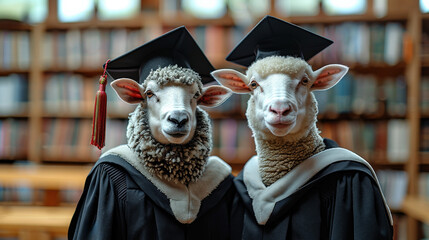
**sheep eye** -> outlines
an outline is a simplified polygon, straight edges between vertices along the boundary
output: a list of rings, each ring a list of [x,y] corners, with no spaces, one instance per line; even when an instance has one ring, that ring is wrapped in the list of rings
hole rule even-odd
[[[259,85],[256,81],[253,81],[249,84],[252,89],[256,89]]]
[[[148,98],[150,98],[154,96],[154,94],[151,90],[147,90],[145,93]]]
[[[309,82],[309,81],[308,77],[304,76],[301,80],[301,82],[303,85],[307,85]]]
[[[199,98],[201,94],[198,92],[196,92],[193,98],[196,99],[198,99]]]

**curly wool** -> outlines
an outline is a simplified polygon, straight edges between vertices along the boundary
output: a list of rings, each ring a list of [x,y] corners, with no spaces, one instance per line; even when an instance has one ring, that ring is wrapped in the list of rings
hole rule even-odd
[[[202,92],[202,84],[200,75],[196,72],[189,68],[183,68],[176,65],[169,65],[169,66],[156,69],[151,71],[146,79],[143,83],[143,87],[146,88],[149,81],[155,81],[159,86],[165,85],[168,83],[184,84],[188,86],[192,85],[192,84],[196,83],[200,92]]]
[[[197,107],[196,111],[197,125],[194,136],[188,143],[182,145],[174,144],[163,144],[154,139],[151,133],[148,122],[147,110],[140,104],[130,116],[127,131],[128,146],[136,153],[139,158],[140,163],[144,165],[149,172],[163,179],[177,183],[181,183],[186,185],[197,180],[202,174],[211,150],[212,145],[210,120],[206,112]]]
[[[266,140],[256,139],[257,143],[257,151],[259,162],[259,170],[263,183],[267,186],[269,186],[285,175],[295,167],[306,159],[324,150],[325,146],[315,126],[310,130],[308,135],[302,138],[297,141],[291,142],[285,138],[281,138]]]
[[[250,66],[246,72],[248,79],[251,79],[254,73],[257,73],[261,78],[265,78],[269,75],[276,73],[285,73],[292,77],[292,78],[296,75],[300,73],[304,69],[309,72],[312,72],[311,67],[307,62],[302,59],[288,56],[287,57],[279,56],[271,56],[256,61]]]

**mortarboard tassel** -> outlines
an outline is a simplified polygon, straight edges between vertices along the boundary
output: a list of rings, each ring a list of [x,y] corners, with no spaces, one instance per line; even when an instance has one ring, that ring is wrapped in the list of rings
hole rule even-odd
[[[91,145],[95,146],[101,150],[105,145],[105,140],[106,118],[107,100],[107,96],[105,90],[107,82],[107,76],[106,71],[107,65],[110,60],[107,60],[104,69],[103,75],[99,79],[99,89],[96,94],[95,101],[94,113],[93,117]]]

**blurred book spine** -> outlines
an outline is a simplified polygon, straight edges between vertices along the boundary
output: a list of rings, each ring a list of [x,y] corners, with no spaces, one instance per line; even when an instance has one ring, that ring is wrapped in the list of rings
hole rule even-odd
[[[16,31],[0,30],[0,69],[7,70],[29,70],[30,64],[31,54],[30,31]]]
[[[309,62],[319,66],[323,64],[340,62],[348,65],[355,64],[366,66],[370,64],[378,64],[395,65],[403,61],[403,40],[405,32],[405,26],[399,22],[374,23],[354,22],[344,22],[346,23],[325,25],[315,24],[302,24],[304,28],[322,35],[334,41],[335,43]]]
[[[10,118],[8,119],[0,120],[0,159],[5,160],[26,160],[28,156],[28,129],[29,131],[28,121]]]
[[[378,163],[382,164],[388,162],[396,162],[403,163],[408,160],[409,150],[409,132],[408,121],[401,119],[393,119],[389,120],[375,120],[371,121],[353,120],[327,121],[317,123],[322,136],[323,137],[333,139],[342,147],[355,152],[372,163]]]
[[[89,119],[79,119],[61,118],[59,119],[45,119],[43,125],[43,140],[42,144],[43,156],[45,161],[62,162],[93,162],[97,160],[100,154],[100,152],[94,147],[90,145],[90,141],[92,125],[92,121]],[[105,151],[122,144],[126,144],[126,139],[125,135],[127,123],[125,120],[108,119],[107,121],[106,142],[106,146],[102,149]]]
[[[16,114],[26,114],[28,110],[28,81],[24,75],[12,74],[6,76],[0,76],[0,116],[4,116]]]

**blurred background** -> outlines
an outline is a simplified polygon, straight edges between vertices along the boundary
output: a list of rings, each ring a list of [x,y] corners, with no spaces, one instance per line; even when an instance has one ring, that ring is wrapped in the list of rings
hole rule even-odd
[[[0,239],[64,239],[71,216],[82,191],[86,175],[102,152],[90,145],[94,100],[103,63],[139,46],[179,26],[185,25],[216,68],[232,68],[245,72],[243,68],[223,60],[230,51],[261,18],[268,14],[293,23],[333,40],[334,44],[309,61],[314,70],[330,63],[340,63],[350,67],[350,71],[340,83],[330,90],[316,93],[319,104],[319,128],[323,137],[330,138],[365,158],[376,170],[385,195],[394,215],[395,239],[429,239],[429,168],[429,0],[226,0],[0,0]],[[236,175],[248,159],[255,154],[253,140],[244,115],[248,96],[235,95],[219,107],[207,110],[212,118],[214,145],[212,155],[217,155],[229,163]],[[129,114],[135,108],[120,101],[108,85],[108,115],[105,151],[126,142],[125,133]]]

